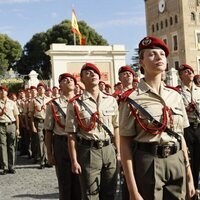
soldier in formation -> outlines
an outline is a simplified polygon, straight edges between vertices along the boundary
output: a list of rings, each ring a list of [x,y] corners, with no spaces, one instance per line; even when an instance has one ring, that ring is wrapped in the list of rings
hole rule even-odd
[[[68,144],[72,167],[72,172],[78,174],[80,178],[80,182],[83,200],[96,200],[100,199],[105,200],[114,200],[116,191],[117,177],[117,164],[116,155],[119,155],[119,148],[118,119],[118,108],[117,101],[110,95],[100,92],[99,87],[99,81],[101,77],[99,69],[93,63],[87,63],[82,66],[80,74],[81,80],[85,87],[83,94],[74,97],[68,105],[66,117],[66,131],[68,135]]]
[[[139,45],[139,57],[141,66],[141,70],[144,75],[144,79],[141,79],[137,89],[125,96],[123,102],[120,102],[120,126],[120,134],[121,160],[129,191],[130,199],[144,200],[157,200],[164,199],[169,200],[186,199],[186,194],[190,199],[195,193],[194,186],[186,144],[183,136],[185,128],[189,126],[187,115],[181,95],[176,91],[170,88],[165,87],[162,81],[162,73],[166,70],[167,58],[169,50],[165,43],[160,39],[148,36],[142,39]]]

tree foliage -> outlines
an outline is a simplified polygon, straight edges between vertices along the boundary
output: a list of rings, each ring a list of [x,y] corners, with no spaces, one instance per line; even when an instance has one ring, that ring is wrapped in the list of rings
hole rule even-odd
[[[10,38],[5,34],[0,34],[0,74],[2,74],[3,75],[8,69],[13,67],[20,58],[22,54],[22,48],[20,44],[16,41],[15,41]]]
[[[73,34],[71,30],[71,21],[69,20],[65,20],[46,31],[47,32],[36,33],[31,39],[24,47],[23,53],[22,57],[18,63],[17,62],[16,69],[17,71],[22,74],[28,74],[31,70],[35,70],[40,76],[39,78],[47,79],[51,77],[51,70],[50,57],[45,54],[46,51],[49,50],[51,44],[54,43],[64,43],[68,45],[73,45],[74,43],[74,39]],[[100,35],[95,32],[95,30],[90,27],[83,21],[79,21],[79,29],[82,34],[85,38],[87,46],[88,45],[108,45],[107,41],[103,39]],[[77,39],[76,43],[79,44],[78,37],[75,38]]]

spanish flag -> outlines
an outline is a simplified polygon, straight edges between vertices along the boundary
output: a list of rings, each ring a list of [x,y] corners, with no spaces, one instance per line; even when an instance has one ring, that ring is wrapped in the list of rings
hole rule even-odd
[[[86,44],[85,39],[85,37],[81,34],[79,30],[78,23],[75,12],[74,8],[72,11],[72,32],[77,35],[78,35],[79,39],[79,44],[81,45],[85,45]]]
[[[78,35],[82,35],[81,34],[79,30],[78,24],[75,12],[74,8],[72,11],[72,32]]]

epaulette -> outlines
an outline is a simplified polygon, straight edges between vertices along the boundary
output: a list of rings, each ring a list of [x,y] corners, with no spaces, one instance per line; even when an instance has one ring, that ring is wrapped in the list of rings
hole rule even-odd
[[[73,98],[72,97],[69,101],[69,103],[72,103],[82,95],[80,94],[75,95]]]
[[[181,91],[180,90],[180,86],[172,87],[174,86],[167,85],[164,87],[171,89],[172,89],[177,92],[180,93]]]
[[[120,101],[126,101],[127,97],[129,97],[130,94],[134,91],[135,91],[135,88],[132,88],[128,90],[123,93],[122,94],[120,98]]]

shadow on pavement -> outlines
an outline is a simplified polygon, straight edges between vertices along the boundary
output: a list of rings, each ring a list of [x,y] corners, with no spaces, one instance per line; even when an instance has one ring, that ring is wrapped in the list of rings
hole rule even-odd
[[[24,199],[28,198],[37,199],[57,199],[59,198],[59,194],[57,193],[53,193],[49,194],[22,194],[11,196],[14,198],[18,198],[23,199],[24,197]]]

